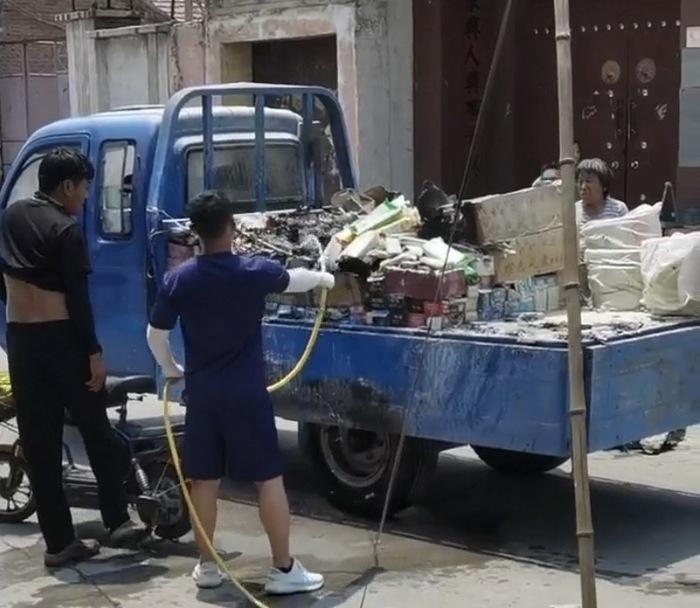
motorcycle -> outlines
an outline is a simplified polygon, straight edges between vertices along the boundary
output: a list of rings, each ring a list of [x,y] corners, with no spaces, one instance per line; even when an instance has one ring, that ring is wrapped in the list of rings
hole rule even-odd
[[[164,423],[161,417],[132,420],[128,419],[129,405],[143,401],[143,395],[156,392],[153,379],[144,375],[121,378],[109,378],[106,383],[107,400],[106,407],[117,411],[118,417],[112,424],[113,431],[123,442],[129,454],[128,473],[124,481],[129,504],[136,509],[139,517],[152,533],[163,539],[175,540],[187,534],[191,528],[188,510],[175,469],[170,459]],[[18,438],[12,445],[0,444],[0,523],[19,523],[31,517],[37,510],[32,488],[29,467],[22,453],[21,443]],[[77,465],[69,445],[63,443],[64,456],[63,479],[64,489],[68,503],[72,508],[99,509],[97,482],[90,468]],[[12,420],[16,414],[11,398],[3,398],[0,390],[0,426],[16,433],[16,427]],[[173,432],[179,445],[184,434],[184,416],[174,416],[172,420]],[[66,424],[70,425],[71,421],[66,413]]]

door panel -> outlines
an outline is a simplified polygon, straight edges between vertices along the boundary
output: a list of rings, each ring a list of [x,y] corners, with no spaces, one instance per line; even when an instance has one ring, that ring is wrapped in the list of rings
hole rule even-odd
[[[607,0],[573,2],[573,50],[574,54],[575,130],[582,157],[598,156],[609,162],[615,173],[612,194],[634,207],[641,203],[652,203],[660,199],[665,181],[675,182],[678,163],[678,140],[680,69],[679,21],[680,7],[678,0],[646,0],[642,2],[622,1],[614,4]]]
[[[146,185],[140,170],[140,159],[144,153],[144,144],[136,138],[104,140],[95,154],[94,160],[96,168],[95,191],[86,214],[93,266],[93,273],[90,281],[91,295],[99,338],[102,344],[109,373],[115,375],[154,374],[154,364],[145,339],[148,309],[146,277],[145,207]]]
[[[678,163],[679,92],[680,86],[680,55],[677,26],[673,11],[660,6],[653,17],[645,23],[645,27],[632,30],[629,35],[629,131],[627,189],[627,200],[631,207],[644,203],[652,203],[660,201],[665,181],[675,182]]]
[[[582,16],[573,40],[574,84],[575,137],[582,158],[598,157],[606,161],[616,174],[611,195],[621,199],[625,197],[627,140],[626,133],[628,72],[627,67],[627,42],[616,29],[610,29]]]

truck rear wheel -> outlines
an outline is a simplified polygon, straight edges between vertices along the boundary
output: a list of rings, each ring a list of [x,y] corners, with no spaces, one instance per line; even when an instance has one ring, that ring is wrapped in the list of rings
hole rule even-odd
[[[533,475],[542,474],[555,469],[565,463],[568,458],[505,450],[471,445],[472,449],[483,462],[498,472],[509,475]]]
[[[374,519],[381,517],[399,439],[397,435],[307,423],[299,425],[299,442],[301,450],[310,461],[316,472],[321,485],[322,494],[332,505],[348,513]],[[406,438],[403,453],[394,484],[388,514],[392,515],[409,506],[430,481],[436,465],[439,449],[430,442],[413,438]]]

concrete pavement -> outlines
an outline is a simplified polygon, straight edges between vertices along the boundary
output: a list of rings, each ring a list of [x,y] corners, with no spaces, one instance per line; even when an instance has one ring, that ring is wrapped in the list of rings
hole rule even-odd
[[[295,552],[304,563],[327,574],[328,588],[314,595],[274,600],[269,605],[286,608],[329,607],[376,608],[440,607],[529,608],[576,606],[579,600],[572,487],[566,471],[538,479],[522,480],[499,477],[477,462],[468,449],[457,450],[443,455],[429,498],[392,521],[381,547],[380,569],[374,568],[368,522],[350,519],[330,507],[314,493],[314,483],[295,446],[294,425],[281,423],[281,439],[290,464],[288,481],[295,518]],[[700,601],[700,430],[694,428],[688,441],[675,452],[656,457],[633,455],[599,454],[592,459],[594,513],[596,518],[600,605],[621,608],[698,608]],[[197,592],[189,577],[195,554],[190,538],[181,543],[153,542],[137,553],[107,550],[90,564],[49,574],[41,566],[42,545],[35,522],[0,528],[0,606],[55,608],[142,608],[148,606],[246,606],[229,584],[216,591]],[[267,565],[267,544],[260,528],[250,488],[233,486],[226,488],[227,501],[221,501],[221,532],[216,539],[233,568],[255,593],[260,591]],[[95,512],[76,512],[82,534],[93,535],[99,532]]]

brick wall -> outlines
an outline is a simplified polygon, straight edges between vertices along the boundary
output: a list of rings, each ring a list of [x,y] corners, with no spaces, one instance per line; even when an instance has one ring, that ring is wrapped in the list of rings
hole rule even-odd
[[[125,19],[100,19],[96,21],[96,27],[112,27],[134,25],[141,21],[147,22],[168,20],[167,16],[160,12],[147,0],[0,0],[0,182],[4,171],[14,159],[22,143],[31,132],[45,124],[69,114],[65,25],[56,21],[57,15],[94,8],[135,10],[136,16]]]
[[[71,11],[71,0],[7,0],[1,4],[0,13],[0,42],[9,41],[50,39],[63,38],[64,32],[62,24],[54,23],[55,15]]]
[[[65,34],[64,24],[55,21],[56,16],[76,10],[86,10],[96,5],[101,8],[129,9],[133,6],[134,10],[145,15],[144,21],[152,21],[166,18],[146,0],[115,0],[38,0],[6,0],[0,3],[0,75],[18,74],[24,72],[22,44],[1,44],[31,41],[57,41],[57,45],[35,44],[27,44],[27,56],[29,72],[35,74],[44,74],[65,71],[66,67]],[[110,22],[111,27],[134,24],[132,20]]]
[[[62,24],[54,23],[55,14],[71,11],[71,0],[12,0],[3,3],[0,12],[0,43],[7,43],[25,41],[54,40],[60,41],[64,39],[64,30]],[[41,44],[27,44],[27,62],[30,73],[54,73],[57,68],[56,46]],[[20,74],[24,72],[23,44],[0,44],[0,75]],[[65,55],[65,43],[62,42],[60,54]]]

